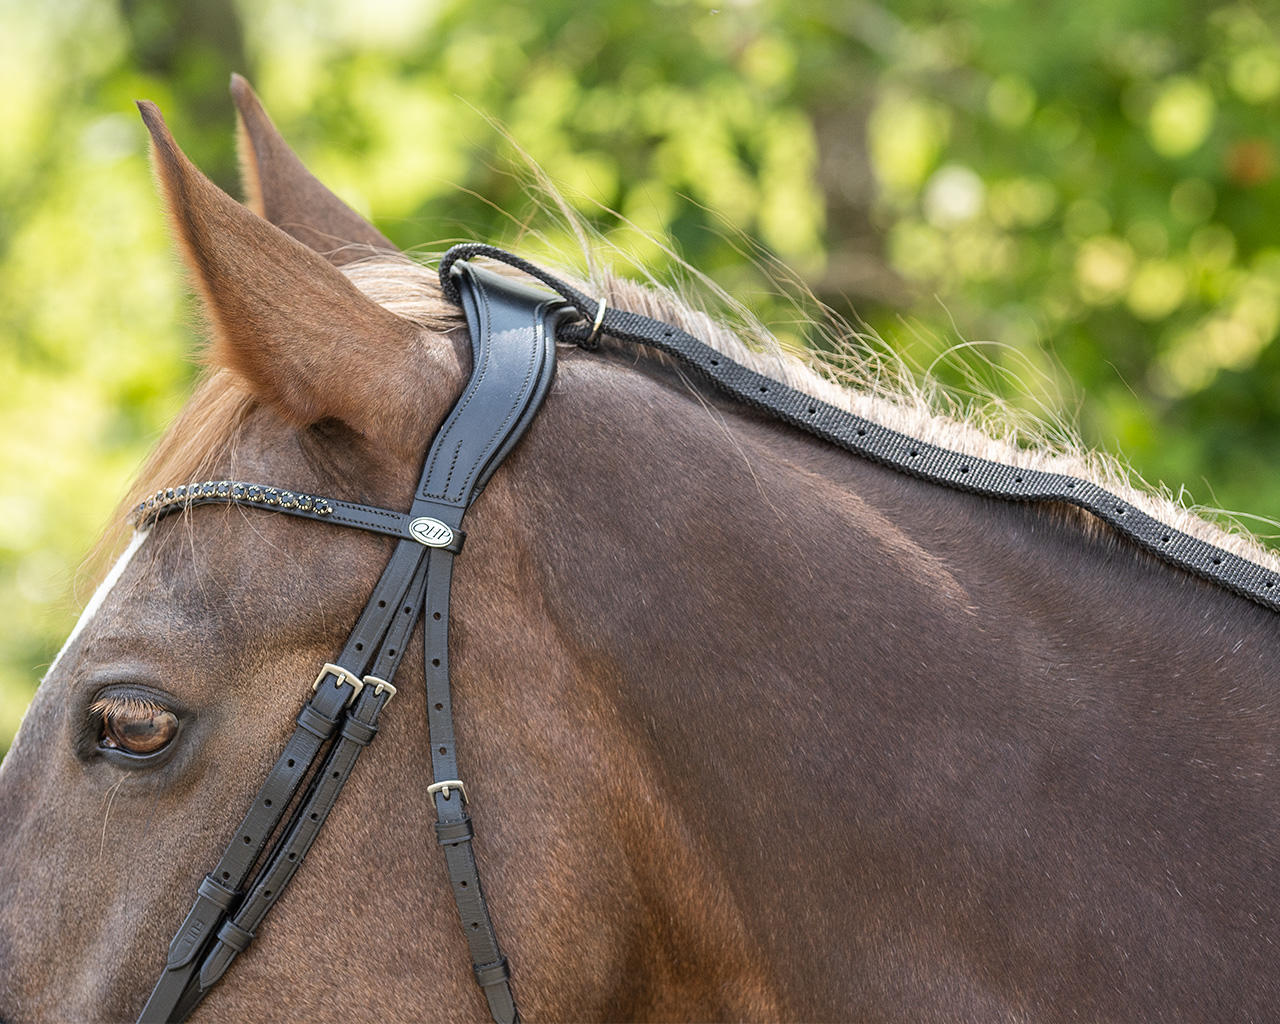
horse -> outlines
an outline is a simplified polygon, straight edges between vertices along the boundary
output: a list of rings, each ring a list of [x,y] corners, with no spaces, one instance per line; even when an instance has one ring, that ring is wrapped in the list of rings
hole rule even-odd
[[[1280,1009],[1276,665],[1280,646],[1274,610],[1157,558],[1120,531],[1061,502],[1012,502],[944,487],[839,449],[721,393],[650,350],[607,339],[595,349],[564,347],[546,405],[472,510],[454,584],[450,644],[458,741],[484,886],[527,1020],[1264,1021]],[[0,773],[0,1021],[125,1020],[140,1013],[184,908],[285,742],[318,666],[331,661],[393,549],[391,539],[231,505],[175,514],[132,536],[42,682]],[[216,188],[181,152],[154,105],[140,104],[173,231],[211,325],[208,371],[125,500],[184,479],[254,479],[392,509],[408,508],[423,454],[471,371],[463,319],[433,279],[304,169],[243,79],[234,79],[249,198],[245,206]],[[434,836],[420,624],[394,700],[291,888],[199,1011],[198,1020],[484,1020]],[[829,400],[1009,462],[1059,464],[909,407],[827,383],[789,357],[754,351],[674,296],[601,274],[592,284],[612,307],[647,312]],[[1184,517],[1178,525],[1275,569],[1266,552]],[[1127,489],[1123,498],[1170,520],[1181,512]]]

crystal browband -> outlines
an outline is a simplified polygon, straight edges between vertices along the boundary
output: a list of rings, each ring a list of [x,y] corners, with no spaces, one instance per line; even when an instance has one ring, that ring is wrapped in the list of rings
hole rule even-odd
[[[450,528],[435,518],[421,517],[414,519],[404,513],[270,486],[229,480],[190,483],[160,490],[133,509],[130,520],[136,529],[147,529],[164,516],[196,506],[208,504],[231,504],[248,506],[375,532],[403,539],[410,539],[429,547],[445,548],[456,553],[461,550],[465,535],[463,531]]]
[[[273,487],[227,480],[188,484],[159,490],[135,508],[131,517],[135,525],[142,526],[181,508],[200,503],[222,501],[288,510],[297,510],[320,516],[332,515],[333,505],[328,499],[308,494],[294,492]]]

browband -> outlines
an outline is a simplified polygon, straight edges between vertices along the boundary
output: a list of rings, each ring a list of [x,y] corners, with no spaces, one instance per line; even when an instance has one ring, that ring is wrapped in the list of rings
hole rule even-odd
[[[404,513],[237,481],[208,481],[164,489],[136,508],[133,519],[144,530],[172,512],[212,503],[245,505],[401,538],[355,627],[336,660],[322,667],[297,718],[297,726],[213,871],[200,883],[195,901],[171,943],[164,969],[138,1021],[183,1021],[254,937],[254,933],[305,857],[365,746],[374,739],[380,714],[396,691],[393,680],[413,628],[426,610],[424,631],[428,713],[436,825],[476,978],[498,1024],[518,1021],[507,968],[487,908],[470,844],[473,828],[455,749],[448,672],[448,612],[453,558],[462,549],[464,513],[531,422],[547,393],[554,371],[556,326],[570,311],[560,299],[468,265],[455,270],[455,284],[467,315],[474,363],[468,383],[432,442],[411,508]],[[262,855],[307,776],[310,782],[269,853]],[[312,767],[327,743],[321,766]]]
[[[165,516],[197,506],[211,504],[231,504],[255,507],[396,537],[413,539],[428,543],[410,529],[412,521],[411,515],[376,507],[286,490],[264,485],[228,480],[186,484],[160,490],[133,509],[131,520],[137,529],[146,529]],[[454,553],[461,550],[460,538]]]

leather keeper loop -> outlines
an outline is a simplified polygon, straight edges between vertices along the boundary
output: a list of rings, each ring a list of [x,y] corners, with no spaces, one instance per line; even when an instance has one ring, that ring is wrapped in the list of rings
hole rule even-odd
[[[224,911],[228,910],[239,894],[236,890],[224,886],[220,881],[211,875],[207,875],[199,884],[197,893],[213,902]]]
[[[326,740],[330,737],[337,726],[337,720],[329,718],[317,710],[309,703],[304,705],[296,720],[299,726],[319,739]]]
[[[505,956],[492,963],[484,965],[473,965],[473,970],[478,984],[482,987],[488,987],[492,985],[505,983],[510,977],[510,973],[507,960]]]
[[[435,828],[439,845],[455,845],[465,842],[470,842],[474,833],[469,816],[458,822],[436,823]]]
[[[226,945],[240,953],[245,951],[254,938],[254,933],[241,928],[233,920],[228,920],[223,923],[218,932],[218,939]]]
[[[377,734],[377,727],[366,723],[354,718],[348,717],[344,722],[340,732],[341,736],[363,746],[367,746]]]

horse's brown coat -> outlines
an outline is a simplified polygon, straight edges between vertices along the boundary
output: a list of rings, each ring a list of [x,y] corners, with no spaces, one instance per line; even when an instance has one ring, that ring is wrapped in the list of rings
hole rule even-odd
[[[1126,543],[1047,513],[940,490],[860,461],[702,394],[661,365],[569,351],[543,413],[473,511],[455,585],[452,649],[461,760],[476,814],[481,869],[527,1019],[985,1020],[1270,1020],[1277,1011],[1277,710],[1271,670],[1280,652],[1274,614],[1154,562]],[[0,1017],[9,1022],[129,1018],[140,1008],[180,917],[283,742],[316,667],[333,657],[390,551],[386,540],[252,511],[209,508],[159,524],[101,610],[42,685],[0,776]],[[175,221],[221,337],[215,353],[253,389],[234,438],[209,473],[406,508],[418,465],[390,451],[435,424],[462,381],[463,362],[451,341],[392,327],[321,258],[213,193],[146,110]],[[208,1020],[482,1019],[432,831],[419,639],[402,669],[401,692],[292,888],[200,1012]],[[87,709],[106,687],[133,680],[168,696],[188,720],[174,761],[155,772],[124,772],[95,757]],[[345,215],[280,160],[259,186],[308,198],[263,195],[263,210],[310,211],[326,240]],[[323,404],[337,377],[368,400]],[[251,138],[270,123],[245,116]]]

